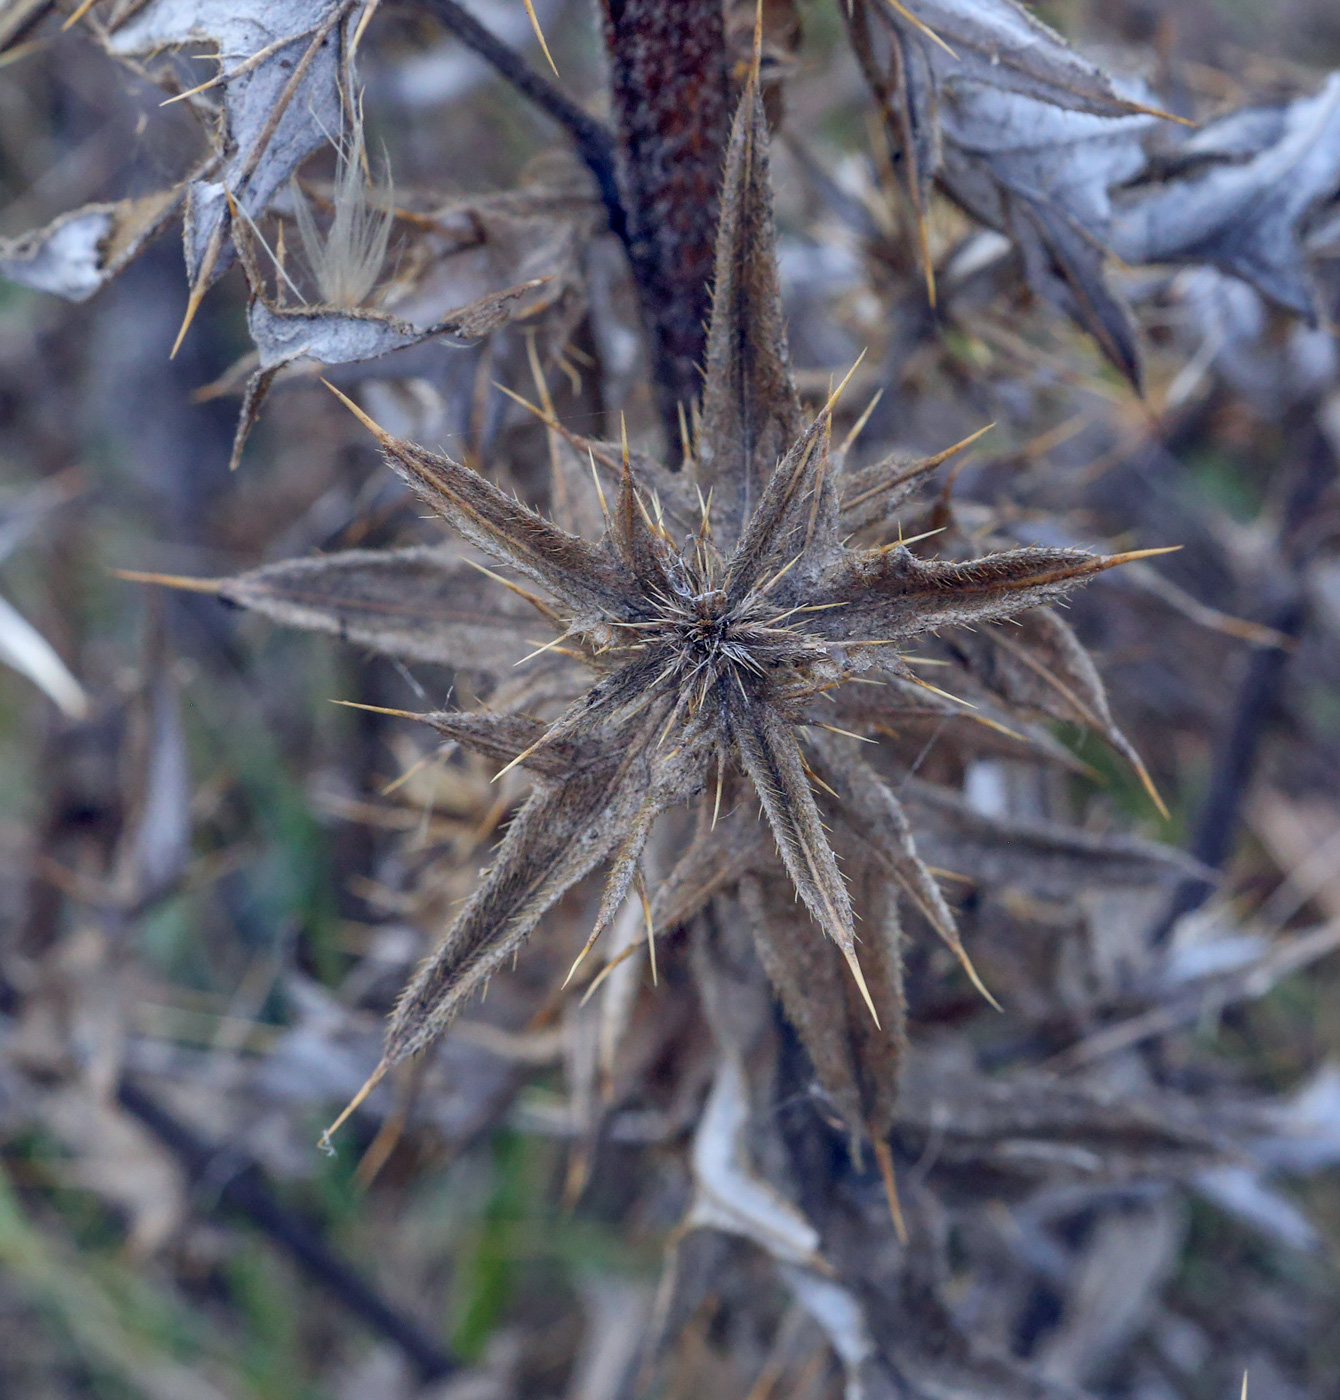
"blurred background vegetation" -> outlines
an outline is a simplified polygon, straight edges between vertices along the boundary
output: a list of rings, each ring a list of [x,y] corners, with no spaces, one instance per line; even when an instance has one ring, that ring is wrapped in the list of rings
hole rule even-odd
[[[607,1143],[574,1205],[563,1046],[512,1032],[556,983],[562,956],[528,955],[491,989],[484,1017],[324,1156],[316,1137],[375,1062],[382,1016],[442,911],[468,891],[500,816],[484,770],[455,764],[382,791],[429,751],[414,730],[327,703],[335,698],[409,709],[444,703],[452,677],[281,629],[206,597],[152,591],[117,578],[115,569],[222,578],[274,558],[437,536],[313,374],[277,386],[235,474],[228,471],[238,399],[202,393],[247,354],[246,287],[235,269],[208,294],[176,358],[170,357],[188,300],[179,239],[169,231],[94,298],[77,305],[0,280],[0,592],[59,654],[85,693],[60,707],[19,670],[0,666],[0,1387],[3,1396],[376,1400],[562,1396],[612,1400],[652,1305],[676,1196],[638,1197],[635,1178],[669,1170],[646,1123]],[[1065,519],[1122,544],[1188,544],[1160,573],[1177,597],[1114,583],[1074,609],[1102,661],[1118,719],[1148,760],[1172,815],[1162,822],[1131,774],[1096,741],[1060,735],[1087,767],[1051,794],[1091,830],[1131,830],[1197,853],[1225,872],[1210,906],[1246,935],[1331,929],[1340,919],[1340,570],[1334,473],[1340,406],[1333,337],[1268,308],[1255,341],[1188,329],[1187,300],[1157,289],[1139,303],[1148,390],[1139,398],[1075,325],[1021,290],[987,288],[977,309],[911,333],[926,311],[868,96],[831,0],[807,0],[774,159],[790,337],[802,383],[813,393],[873,345],[862,388],[887,390],[869,430],[877,442],[931,450],[996,420],[956,487],[967,500]],[[1340,1379],[1340,1156],[1320,1149],[1276,1190],[1237,1203],[1194,1196],[1155,1263],[1129,1262],[1132,1316],[1055,1379],[1110,1396],[1226,1396],[1250,1367],[1253,1400],[1335,1394]],[[0,68],[0,235],[15,236],[80,204],[159,189],[200,156],[196,123],[56,16],[36,29]],[[363,43],[368,148],[386,154],[398,197],[464,201],[548,179],[565,146],[553,126],[421,8],[387,0]],[[1340,10],[1329,0],[1058,1],[1035,10],[1072,39],[1221,111],[1309,92],[1340,62]],[[1169,1072],[1289,1098],[1311,1084],[1336,1145],[1340,964],[1322,941],[1313,961],[1179,1022],[1158,1045]],[[346,371],[379,422],[484,462],[526,493],[544,468],[544,434],[488,385],[525,358],[523,326],[469,349],[428,344],[393,374]],[[843,1374],[816,1332],[740,1340],[726,1302],[694,1317],[664,1395],[840,1395]],[[644,441],[657,429],[626,275],[605,235],[588,272],[603,382],[562,402],[576,430],[610,432],[621,410]],[[566,92],[600,109],[603,49],[592,0],[536,2]],[[1042,1356],[1069,1296],[1041,1286],[1011,1335],[1018,1356]],[[469,7],[541,68],[522,0]],[[947,202],[932,209],[932,243],[944,266],[973,230]],[[1219,624],[1241,617],[1292,635],[1274,663]],[[1207,809],[1240,758],[1221,860],[1207,848]],[[145,842],[169,863],[137,903],[109,898],[117,880],[143,878]],[[1340,289],[1340,234],[1317,257],[1331,315]],[[1016,952],[974,946],[989,985]],[[924,1013],[927,1025],[963,1016],[961,990]],[[316,186],[333,174],[328,151],[303,167]],[[1257,713],[1237,705],[1249,685],[1262,688]]]

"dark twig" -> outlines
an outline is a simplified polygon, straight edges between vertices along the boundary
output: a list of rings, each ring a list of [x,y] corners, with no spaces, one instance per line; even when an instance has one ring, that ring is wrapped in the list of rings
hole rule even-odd
[[[1190,844],[1190,853],[1211,870],[1221,870],[1231,856],[1245,800],[1263,741],[1280,696],[1291,653],[1278,647],[1265,647],[1251,653],[1233,712],[1215,748],[1211,783]],[[1313,422],[1305,432],[1305,458],[1280,524],[1280,552],[1292,565],[1274,603],[1260,620],[1291,640],[1300,637],[1308,615],[1301,571],[1306,561],[1293,546],[1294,536],[1303,528],[1335,475],[1335,461],[1325,436]],[[1206,879],[1188,879],[1178,886],[1166,912],[1151,934],[1154,943],[1166,941],[1178,919],[1200,907],[1216,887]]]
[[[582,110],[556,86],[540,74],[454,0],[417,0],[416,8],[432,13],[450,32],[537,107],[567,131],[594,179],[607,212],[610,229],[626,246],[629,242],[628,221],[617,183],[614,138],[605,125]]]
[[[619,180],[629,225],[628,249],[650,351],[651,368],[669,455],[677,457],[680,443],[679,414],[697,401],[701,392],[721,180],[734,100],[732,92],[721,0],[604,0],[606,46],[610,62],[611,99],[618,131]]]
[[[611,230],[625,246],[638,290],[667,450],[676,456],[680,445],[679,413],[699,398],[720,182],[731,99],[722,10],[719,0],[621,0],[605,4],[605,30],[611,66],[611,96],[619,127],[617,135],[581,109],[454,0],[415,0],[415,8],[429,13],[567,132],[597,183]]]
[[[123,1080],[117,1095],[120,1105],[153,1133],[178,1159],[199,1196],[208,1192],[211,1206],[225,1207],[241,1214],[290,1255],[316,1284],[372,1329],[399,1347],[426,1381],[443,1377],[455,1371],[457,1364],[412,1322],[395,1311],[363,1278],[333,1252],[310,1225],[287,1209],[275,1198],[256,1163],[226,1147],[207,1144],[134,1083]]]

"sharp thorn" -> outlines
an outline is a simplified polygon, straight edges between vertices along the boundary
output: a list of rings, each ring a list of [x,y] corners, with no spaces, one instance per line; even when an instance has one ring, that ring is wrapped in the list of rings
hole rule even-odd
[[[1127,757],[1144,789],[1165,822],[1171,822],[1171,815],[1142,758],[1132,749]]]
[[[1148,558],[1180,551],[1183,545],[1170,546],[1128,551],[1103,557],[1101,563],[1104,568],[1111,567]]]
[[[322,1151],[329,1155],[334,1155],[335,1150],[331,1142],[332,1137],[379,1084],[391,1067],[390,1061],[383,1059],[359,1090],[330,1126],[321,1135],[318,1141],[318,1145]]]
[[[844,956],[877,1028],[882,1028],[872,997],[853,948],[849,946],[842,946],[842,952]]]
[[[405,718],[420,721],[426,721],[426,715],[401,709],[390,708],[338,699],[331,699],[329,703],[349,708],[396,717]]]
[[[385,447],[397,446],[397,440],[373,420],[351,399],[323,377],[321,381],[377,439]]]
[[[96,0],[83,0],[76,9],[61,25],[61,32],[69,30],[91,10]]]
[[[202,276],[190,293],[185,314],[169,355],[170,360],[175,358],[194,319],[208,289],[205,278]]]
[[[899,1197],[891,1150],[888,1142],[878,1137],[873,1137],[874,1153],[881,1175],[894,1229],[900,1244],[905,1247],[908,1243],[909,1236]]]
[[[839,449],[839,454],[844,455],[849,451],[865,427],[882,398],[885,390],[881,387],[873,396],[844,439]]]
[[[843,379],[830,394],[822,412],[821,416],[831,414],[845,389],[869,351],[864,348]]]
[[[975,988],[996,1011],[1003,1013],[1004,1008],[987,988],[981,979],[960,940],[956,936],[950,945],[967,975]]]
[[[886,0],[890,8],[903,18],[915,28],[939,47],[953,59],[958,60],[958,56],[951,46],[947,43],[929,26],[898,0]]]
[[[218,596],[226,580],[220,580],[117,569],[108,571],[114,576],[123,580],[174,588],[180,590]]]
[[[553,72],[555,77],[560,76],[557,67],[551,54],[544,35],[532,0],[524,0],[525,7],[533,29],[542,51]]]

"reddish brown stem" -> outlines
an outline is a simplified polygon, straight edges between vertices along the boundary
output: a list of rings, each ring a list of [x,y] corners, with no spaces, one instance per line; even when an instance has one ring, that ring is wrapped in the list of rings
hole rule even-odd
[[[678,451],[678,407],[688,408],[700,396],[720,185],[731,116],[731,90],[722,0],[605,0],[605,34],[611,66],[611,97],[618,133],[620,186],[629,224],[629,251],[648,339],[659,409],[670,452]]]

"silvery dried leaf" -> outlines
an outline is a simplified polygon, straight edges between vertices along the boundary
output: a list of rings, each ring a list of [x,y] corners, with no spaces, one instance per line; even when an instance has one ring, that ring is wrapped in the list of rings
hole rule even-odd
[[[863,71],[904,158],[904,178],[923,229],[932,180],[937,179],[970,213],[1017,243],[1031,285],[1094,334],[1110,360],[1138,385],[1139,365],[1133,329],[1125,307],[1108,288],[1102,274],[1111,187],[1140,173],[1146,162],[1140,141],[1154,120],[1144,93],[1125,89],[1013,1],[921,0],[906,5],[864,0],[852,14],[852,37]],[[887,58],[870,26],[876,16],[889,37]]]
[[[113,203],[92,204],[63,215],[45,227],[12,239],[0,240],[0,274],[12,281],[77,302],[87,299],[121,271],[163,227],[178,212],[187,188],[183,186]]]
[[[82,718],[89,712],[89,699],[83,688],[51,645],[9,602],[0,596],[0,661],[26,676],[46,694],[65,714],[74,719]]]
[[[188,866],[191,857],[190,768],[176,682],[162,660],[161,647],[151,641],[149,663],[157,668],[139,699],[139,756],[132,769],[137,781],[128,808],[128,816],[116,854],[111,889],[113,900],[126,909],[144,908],[174,886]]]
[[[209,44],[217,51],[223,100],[214,140],[223,162],[210,176],[192,180],[186,207],[186,261],[190,285],[198,290],[226,268],[230,196],[252,221],[259,220],[273,197],[305,157],[345,129],[345,24],[363,8],[363,0],[237,0],[226,5],[205,0],[152,0],[146,5],[123,1],[106,20],[103,42],[113,56],[144,59],[172,47]]]
[[[1140,108],[1140,102],[1122,91],[1100,67],[1076,51],[1066,40],[1014,0],[904,0],[897,6],[880,2],[873,12],[907,44],[916,47],[940,86],[979,83],[1059,107],[1101,116],[1120,116]]]
[[[359,363],[431,340],[464,346],[517,317],[531,313],[527,298],[543,284],[537,281],[523,283],[485,297],[428,326],[416,326],[388,312],[370,308],[343,308],[320,306],[287,307],[271,301],[258,291],[258,280],[252,280],[253,296],[248,309],[248,327],[259,356],[259,367],[246,384],[230,462],[236,469],[247,439],[277,374],[301,360],[323,365]],[[239,240],[239,253],[245,246],[245,240]]]
[[[1214,159],[1208,170],[1146,189],[1138,189],[1123,203],[1111,226],[1110,247],[1129,263],[1207,263],[1245,279],[1271,299],[1314,322],[1319,314],[1302,244],[1303,225],[1308,215],[1340,190],[1340,74],[1333,74],[1314,96],[1296,99],[1275,115],[1247,124],[1245,113],[1229,119],[1227,134],[1211,126],[1188,141],[1183,152]]]
[[[1139,381],[1138,355],[1130,315],[1105,282],[1104,267],[1112,217],[1110,189],[1135,177],[1146,166],[1142,140],[1156,120],[1146,115],[1112,116],[1074,110],[984,84],[954,84],[939,108],[944,138],[942,179],[950,194],[981,221],[1011,237],[1020,251],[1031,285],[1093,334],[1106,354],[1134,383]]]
[[[748,1160],[747,1137],[750,1109],[744,1068],[737,1055],[726,1051],[720,1058],[709,1097],[696,1130],[691,1158],[696,1192],[685,1222],[685,1228],[709,1228],[744,1237],[760,1247],[778,1262],[830,1272],[820,1253],[819,1235],[799,1210],[770,1184],[753,1171]]]

